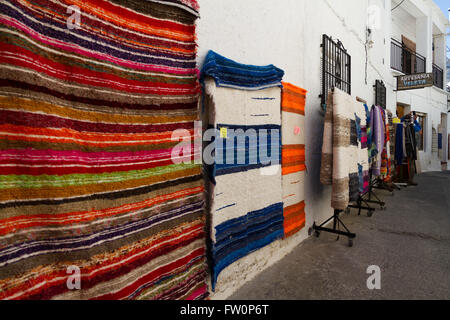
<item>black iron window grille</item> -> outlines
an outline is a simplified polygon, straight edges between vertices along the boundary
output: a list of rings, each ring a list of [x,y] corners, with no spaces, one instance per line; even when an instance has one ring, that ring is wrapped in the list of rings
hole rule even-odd
[[[330,37],[324,34],[323,37],[323,41],[321,45],[322,49],[322,68],[321,72],[322,80],[322,92],[320,96],[322,105],[325,110],[326,106],[328,92],[334,88],[338,88],[351,95],[351,57],[343,45],[339,40],[335,41]]]
[[[383,81],[381,80],[376,80],[375,85],[375,104],[383,108],[384,109],[386,109],[386,88]]]

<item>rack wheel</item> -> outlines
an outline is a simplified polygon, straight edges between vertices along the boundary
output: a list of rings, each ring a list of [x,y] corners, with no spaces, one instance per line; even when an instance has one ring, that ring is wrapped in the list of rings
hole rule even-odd
[[[315,230],[317,231],[315,231],[315,235],[318,239],[320,236],[320,231]]]
[[[348,245],[349,247],[353,247],[353,239],[349,238],[348,241]]]
[[[345,214],[349,215],[350,213],[350,208],[346,208],[348,209],[345,209],[344,213],[345,211]]]
[[[386,209],[385,205],[384,207],[383,205],[380,209],[383,211],[387,210]]]
[[[373,210],[369,210],[367,213],[368,218],[369,217],[372,217],[373,215]]]

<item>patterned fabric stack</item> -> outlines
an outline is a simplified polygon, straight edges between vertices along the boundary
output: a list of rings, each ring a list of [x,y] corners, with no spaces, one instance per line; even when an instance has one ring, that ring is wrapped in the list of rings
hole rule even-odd
[[[200,166],[193,164],[191,155],[185,158],[186,164],[174,164],[171,154],[177,142],[170,138],[176,129],[183,129],[184,136],[192,140],[200,90],[196,67],[195,23],[198,7],[195,0],[122,1],[114,0],[10,1],[1,1],[0,132],[0,299],[201,299],[207,297],[205,254],[204,186]],[[67,26],[69,4],[80,8],[80,22],[74,29]],[[80,291],[75,278],[73,287],[68,285],[78,269],[80,277]]]
[[[205,90],[206,109],[209,115],[209,123],[218,133],[214,143],[215,149],[215,161],[210,172],[211,179],[215,184],[210,187],[210,198],[212,254],[212,288],[215,289],[219,274],[223,271],[221,284],[236,280],[234,273],[251,274],[258,265],[257,261],[250,262],[248,267],[240,266],[238,260],[278,239],[283,238],[283,214],[281,168],[281,117],[280,112],[282,71],[272,66],[256,67],[240,64],[222,57],[212,51],[208,54],[202,73]],[[277,74],[276,80],[271,77],[266,78],[266,74]],[[264,70],[259,78],[258,70]]]
[[[239,64],[213,51],[209,51],[205,59],[205,62],[202,68],[202,82],[206,76],[214,78],[217,86],[254,91],[269,88],[282,86],[281,80],[285,72],[272,65],[264,66],[258,66]]]
[[[356,201],[359,197],[363,178],[361,174],[364,172],[366,155],[362,147],[361,141],[358,141],[361,134],[361,127],[365,125],[365,113],[363,104],[359,103],[346,93],[336,88],[333,93],[328,93],[327,111],[325,116],[320,179],[321,183],[325,185],[332,185],[332,192],[331,207],[337,210],[345,210],[348,206],[349,202]]]
[[[304,194],[305,172],[306,168],[305,163],[305,114],[306,90],[284,82],[283,85],[281,106],[282,112],[282,170],[284,217],[284,231],[285,237],[290,237],[302,229],[305,225],[305,198]]]

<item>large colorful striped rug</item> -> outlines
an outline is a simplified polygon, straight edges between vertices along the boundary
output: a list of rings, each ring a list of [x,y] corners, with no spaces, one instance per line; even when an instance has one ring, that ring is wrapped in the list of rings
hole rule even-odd
[[[282,114],[282,171],[283,193],[284,219],[284,231],[285,237],[290,237],[302,229],[305,225],[306,220],[305,211],[305,197],[304,193],[306,162],[305,155],[305,107],[307,91],[289,83],[283,82],[281,106]]]
[[[185,137],[193,138],[200,89],[196,67],[195,23],[198,7],[195,0],[122,1],[114,0],[10,0],[0,2],[0,288],[0,299],[199,299],[207,296],[205,257],[204,185],[200,166],[189,161],[176,165],[170,157],[177,142],[170,138],[176,129],[184,129]],[[71,29],[67,22],[71,15],[74,20]],[[79,7],[79,20],[72,16]]]
[[[210,52],[207,57],[203,71],[206,97],[206,109],[209,114],[209,123],[218,133],[215,143],[215,160],[210,171],[210,176],[213,183],[210,189],[212,285],[214,291],[219,285],[222,290],[229,285],[236,285],[264,265],[264,261],[258,261],[258,257],[249,254],[283,237],[283,216],[281,166],[281,116],[280,112],[282,71],[272,66],[264,67],[254,67],[237,63]],[[266,70],[262,74],[278,74],[276,80],[259,77],[256,70]],[[222,85],[221,79],[231,81],[232,85]],[[227,70],[226,75],[219,70]],[[248,260],[241,259],[248,256]]]

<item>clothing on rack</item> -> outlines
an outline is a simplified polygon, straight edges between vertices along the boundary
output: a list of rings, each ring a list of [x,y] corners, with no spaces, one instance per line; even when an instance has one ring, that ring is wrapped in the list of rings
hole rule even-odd
[[[376,177],[380,176],[381,172],[382,159],[385,142],[385,120],[383,119],[382,108],[374,105],[371,109],[370,117],[371,139],[371,144],[369,147],[369,162],[372,174],[372,176]]]
[[[417,154],[416,147],[417,147],[415,135],[416,130],[415,132],[414,124],[410,122],[406,121],[405,122],[405,139],[406,153],[407,157],[412,159],[413,160],[417,160]]]
[[[386,111],[386,112],[388,120],[387,130],[387,134],[389,137],[389,146],[388,150],[389,154],[389,174],[387,178],[392,182],[393,179],[395,175],[395,143],[396,145],[395,136],[395,127],[393,121],[393,115],[391,111],[387,110]]]
[[[395,159],[396,165],[400,165],[402,164],[406,154],[406,149],[404,136],[405,128],[403,123],[398,123],[400,124],[396,124],[395,145]]]
[[[382,162],[381,163],[380,172],[380,176],[382,179],[386,179],[389,177],[390,171],[390,138],[389,131],[388,120],[385,109],[380,108],[381,113],[383,121],[384,137],[384,143],[382,149],[383,149],[381,157]]]

